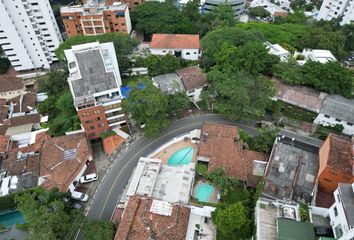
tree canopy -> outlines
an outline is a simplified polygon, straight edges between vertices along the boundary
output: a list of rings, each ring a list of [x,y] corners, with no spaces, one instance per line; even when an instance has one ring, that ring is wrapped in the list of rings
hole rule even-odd
[[[84,223],[82,230],[83,234],[83,238],[86,240],[111,240],[114,238],[115,230],[113,223],[109,221],[106,222],[95,220],[91,221],[88,221]]]
[[[11,65],[9,60],[7,59],[9,58],[6,58],[0,57],[0,74],[2,74],[6,73],[9,68]]]
[[[135,26],[136,30],[144,32],[145,36],[150,36],[154,33],[163,33],[169,34],[180,33],[178,34],[186,33],[196,33],[192,22],[180,11],[173,5],[171,1],[161,2],[155,1],[150,2],[146,2],[136,7],[132,14],[132,21]]]
[[[73,225],[78,218],[82,217],[81,213],[77,210],[72,208],[63,201],[63,198],[68,194],[59,192],[54,188],[48,191],[42,188],[39,188],[34,191],[20,194],[15,197],[17,204],[17,208],[24,216],[27,222],[28,232],[28,240],[67,239],[69,234],[72,229]]]
[[[128,34],[121,33],[117,33],[113,32],[114,33],[106,33],[101,35],[91,36],[75,36],[69,38],[58,47],[55,51],[57,58],[61,61],[65,61],[65,57],[64,50],[69,49],[74,45],[82,44],[97,41],[101,43],[109,42],[113,42],[115,50],[120,71],[123,72],[128,69],[130,65],[130,61],[128,57],[129,54],[132,53],[133,47],[137,46],[137,41]]]
[[[217,239],[240,240],[249,239],[251,236],[251,228],[252,224],[248,208],[241,203],[236,203],[228,206],[224,208],[217,208],[213,216],[214,221],[217,228]]]
[[[178,69],[183,67],[184,63],[184,62],[181,58],[175,57],[172,55],[168,54],[164,56],[150,55],[147,57],[137,61],[141,61],[140,65],[141,65],[148,68],[149,76],[155,76],[173,72]]]
[[[161,130],[165,127],[169,125],[168,112],[168,99],[167,95],[162,94],[159,89],[152,85],[150,82],[146,81],[143,89],[137,89],[137,86],[133,86],[132,90],[129,94],[128,98],[123,100],[122,105],[123,110],[126,114],[131,113],[133,119],[139,124],[145,124],[144,131],[146,135],[150,137],[154,137],[158,136]]]
[[[248,11],[250,12],[248,12],[251,16],[256,17],[265,18],[270,16],[270,12],[269,12],[262,6],[256,6],[258,7],[249,8]]]

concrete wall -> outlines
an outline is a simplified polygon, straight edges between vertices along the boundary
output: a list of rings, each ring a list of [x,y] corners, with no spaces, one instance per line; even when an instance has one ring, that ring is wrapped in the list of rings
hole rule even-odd
[[[175,53],[175,51],[181,51],[181,58],[185,59],[186,60],[198,60],[199,56],[199,49],[161,49],[154,49],[150,48],[151,54],[156,55],[165,55],[170,54],[174,55]]]

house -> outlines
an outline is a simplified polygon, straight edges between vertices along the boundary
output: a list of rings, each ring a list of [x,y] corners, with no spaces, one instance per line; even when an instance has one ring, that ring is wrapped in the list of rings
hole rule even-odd
[[[204,123],[202,127],[197,158],[198,162],[204,162],[208,164],[208,171],[211,172],[218,168],[224,168],[227,175],[237,178],[239,181],[243,181],[247,187],[256,187],[258,183],[262,178],[267,164],[268,156],[262,153],[243,149],[243,143],[239,136],[238,129],[237,127],[230,125],[208,123]]]
[[[281,80],[273,79],[276,84],[276,94],[275,99],[280,100],[291,105],[301,108],[305,109],[312,112],[319,113],[325,98],[328,94],[321,92],[317,91],[311,88],[306,87],[297,85],[293,86],[284,84]]]
[[[196,240],[194,239],[203,240],[212,240],[216,239],[216,228],[212,221],[212,214],[216,209],[216,208],[208,206],[199,207],[195,206],[190,206],[190,214],[188,226],[185,240]],[[202,229],[202,231],[199,230]]]
[[[151,54],[156,55],[165,55],[170,54],[175,56],[187,60],[192,60],[197,61],[201,54],[200,42],[199,35],[187,34],[152,34],[152,40],[150,44],[150,50]]]
[[[55,187],[64,192],[68,191],[72,192],[75,188],[80,178],[86,169],[89,162],[93,160],[91,147],[87,139],[84,134],[75,134],[73,135],[68,135],[52,138],[45,141],[40,153],[40,172],[39,185],[40,185],[48,189]]]
[[[317,174],[319,167],[318,153],[319,151],[318,147],[309,143],[293,138],[287,137],[283,135],[276,138],[270,157],[268,165],[265,172],[265,184],[262,196],[270,199],[277,200],[291,201],[307,203],[311,202]]]
[[[14,75],[13,76],[3,74],[5,75],[0,75],[0,97],[1,99],[5,99],[7,100],[18,96],[25,93],[25,86],[22,80]]]
[[[317,179],[318,183],[317,206],[324,207],[329,207],[333,201],[333,197],[326,202],[324,200],[326,196],[331,196],[336,189],[339,183],[353,183],[354,181],[353,163],[354,155],[353,148],[354,150],[354,139],[350,141],[344,138],[333,134],[329,134],[329,135],[323,144],[320,149],[319,155],[320,165],[318,174]]]
[[[119,128],[127,124],[125,115],[122,111],[121,104],[122,96],[120,88],[122,84],[113,42],[105,43],[92,42],[90,43],[72,46],[72,48],[64,51],[68,63],[69,75],[68,79],[69,85],[74,101],[74,106],[78,114],[84,130],[90,140],[100,138],[101,134],[107,132],[113,128]]]
[[[281,232],[285,229],[279,229],[278,224],[281,219],[285,219],[289,220],[294,224],[295,224],[301,221],[300,208],[298,203],[291,203],[278,200],[274,201],[269,199],[263,198],[258,198],[255,208],[255,216],[256,234],[256,238],[264,240],[276,240],[278,236],[278,232]]]
[[[294,53],[294,58],[297,59],[299,55],[300,56],[301,56],[305,59],[301,60],[297,60],[297,62],[299,65],[303,65],[304,64],[308,61],[313,61],[318,62],[324,64],[330,61],[337,61],[337,60],[332,53],[328,50],[308,49],[304,49],[302,53],[300,54],[297,52]]]
[[[191,100],[191,101],[198,102],[203,89],[206,88],[207,84],[207,79],[206,75],[202,70],[202,69],[197,66],[192,66],[194,67],[190,67],[179,69],[175,71],[181,80],[186,91],[187,95]]]
[[[62,7],[60,9],[60,14],[66,30],[67,35],[70,37],[80,35],[96,35],[103,34],[109,32],[120,32],[130,34],[132,28],[128,5],[120,2],[115,2],[110,5],[105,4],[105,1],[88,1],[88,3],[81,5],[73,5]]]
[[[169,74],[165,74],[153,77],[152,78],[153,85],[160,89],[161,91],[162,92],[168,94],[176,94],[176,93],[185,91],[183,84],[179,76],[175,73],[167,73]]]
[[[162,240],[185,240],[189,221],[190,209],[184,205],[157,200],[147,197],[132,196],[129,200],[122,214],[114,240],[136,240],[134,239],[145,240],[155,239]]]
[[[315,124],[326,126],[330,126],[332,127],[338,124],[342,125],[343,129],[342,133],[349,135],[354,135],[354,100],[345,98],[339,95],[335,95],[331,94],[326,96],[323,103],[318,115],[314,121]]]
[[[288,14],[288,10],[287,12],[286,7],[280,5],[278,1],[279,6],[272,1],[266,0],[254,0],[250,3],[250,7],[252,8],[257,7],[262,7],[267,11],[271,14],[270,15],[274,18],[278,16],[287,16]]]
[[[268,42],[265,42],[264,44],[266,48],[267,49],[269,54],[274,55],[279,57],[282,62],[287,62],[289,58],[290,54],[290,52],[278,44],[272,44]]]

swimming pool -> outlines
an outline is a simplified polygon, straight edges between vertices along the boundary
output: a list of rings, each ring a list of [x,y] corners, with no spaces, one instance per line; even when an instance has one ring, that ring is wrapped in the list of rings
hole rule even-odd
[[[208,202],[210,196],[214,191],[214,187],[211,185],[207,183],[201,183],[196,186],[195,197],[199,200],[197,201],[204,202]]]
[[[173,166],[189,164],[192,161],[193,157],[193,147],[185,147],[175,152],[168,160],[168,165]]]
[[[22,224],[26,222],[22,215],[19,211],[15,210],[16,211],[12,211],[1,213],[0,214],[0,224],[4,225],[6,227],[10,227],[18,223]]]

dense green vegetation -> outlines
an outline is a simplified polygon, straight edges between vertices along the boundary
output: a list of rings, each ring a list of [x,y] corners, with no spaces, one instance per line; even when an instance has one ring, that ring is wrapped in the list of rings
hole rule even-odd
[[[40,113],[49,115],[49,132],[54,136],[58,136],[66,134],[64,132],[80,129],[80,121],[75,109],[73,105],[73,101],[71,93],[67,82],[67,78],[68,74],[66,71],[56,70],[52,70],[46,75],[42,77],[38,80],[39,90],[47,93],[48,97],[45,101],[39,104],[38,108]]]
[[[247,143],[249,149],[255,151],[261,152],[269,154],[271,152],[275,139],[279,133],[279,129],[275,129],[270,127],[266,128],[264,128],[257,130],[257,133],[253,136],[249,135],[244,131],[240,130],[240,138],[246,143]]]
[[[82,230],[83,234],[83,238],[86,240],[112,240],[114,237],[115,232],[115,228],[112,222],[108,221],[104,222],[96,220],[92,220],[94,221],[88,221],[84,223]]]
[[[67,193],[61,193],[56,189],[46,190],[42,188],[37,188],[35,191],[23,193],[16,196],[17,208],[24,216],[27,222],[28,234],[28,240],[63,239],[69,239],[70,235],[76,224],[76,221],[83,216],[81,212],[73,208],[62,200],[67,197]]]
[[[348,69],[344,67],[338,62],[330,62],[323,64],[316,62],[312,62],[310,61],[302,66],[297,65],[293,63],[281,63],[274,66],[273,71],[273,75],[277,77],[282,79],[285,83],[290,84],[299,84],[312,87],[318,90],[334,94],[340,94],[346,97],[350,98],[354,98],[354,80],[353,73]]]
[[[135,65],[140,66],[142,66],[148,68],[149,76],[155,76],[173,72],[178,69],[183,68],[186,64],[187,63],[180,58],[175,57],[169,54],[164,56],[150,55],[145,58],[140,58],[136,59]]]
[[[6,58],[0,57],[0,74],[2,74],[6,73],[9,68],[11,65],[9,60],[7,59],[9,58]]]
[[[270,16],[270,12],[265,9],[265,8],[261,6],[256,6],[258,7],[249,8],[248,11],[249,15],[253,17],[256,17],[265,18]]]
[[[65,57],[64,50],[69,49],[74,45],[82,44],[97,41],[101,43],[109,42],[113,42],[118,62],[119,68],[121,72],[125,72],[130,66],[130,61],[128,57],[132,52],[133,48],[137,45],[137,41],[129,36],[131,35],[121,33],[107,33],[102,35],[90,36],[75,36],[69,38],[58,47],[55,51],[56,55],[60,61],[64,61]]]

